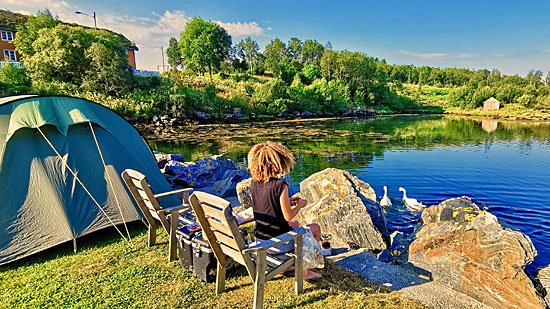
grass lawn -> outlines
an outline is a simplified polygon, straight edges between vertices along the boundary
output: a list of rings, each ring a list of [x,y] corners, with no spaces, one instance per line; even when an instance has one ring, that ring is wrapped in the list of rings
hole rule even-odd
[[[43,308],[55,307],[104,308],[122,307],[143,308],[172,308],[176,307],[193,308],[251,308],[254,290],[250,279],[242,267],[229,271],[226,292],[216,297],[213,284],[208,284],[192,276],[191,272],[174,262],[167,262],[167,234],[160,231],[159,244],[150,248],[146,246],[146,228],[140,223],[131,225],[132,246],[111,230],[102,231],[79,239],[79,252],[73,253],[71,244],[64,244],[31,257],[0,267],[0,308],[18,308],[22,307]],[[278,276],[266,284],[265,306],[273,308],[306,307],[311,308],[383,308],[420,308],[422,304],[405,298],[397,292],[391,292],[385,287],[374,284],[355,274],[329,262],[321,272],[324,278],[304,284],[305,294],[294,296],[294,277]]]

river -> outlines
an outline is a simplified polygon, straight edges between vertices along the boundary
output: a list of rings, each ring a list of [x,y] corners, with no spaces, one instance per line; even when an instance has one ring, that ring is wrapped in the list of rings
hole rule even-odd
[[[492,119],[479,119],[455,116],[392,116],[368,119],[335,119],[296,121],[284,121],[191,127],[165,135],[146,134],[151,147],[158,151],[183,154],[186,159],[194,161],[209,155],[222,154],[241,166],[246,166],[246,154],[252,145],[268,140],[279,141],[289,147],[296,155],[296,164],[291,173],[294,188],[299,191],[299,182],[314,173],[328,167],[345,169],[371,185],[380,197],[383,193],[383,185],[387,186],[389,196],[396,205],[402,197],[398,187],[407,188],[407,195],[431,206],[449,198],[466,195],[487,205],[501,223],[529,235],[538,252],[538,257],[527,269],[531,271],[538,266],[550,264],[550,162],[550,123],[536,122],[501,121]],[[406,232],[410,231],[418,218],[418,213],[390,211],[387,216],[389,228]]]

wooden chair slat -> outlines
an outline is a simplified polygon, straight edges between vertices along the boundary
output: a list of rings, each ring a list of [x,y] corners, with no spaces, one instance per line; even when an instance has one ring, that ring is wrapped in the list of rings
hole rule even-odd
[[[235,239],[227,235],[216,230],[213,231],[213,232],[217,240],[225,245],[226,245],[236,250],[236,251],[240,252],[239,246],[238,245]]]
[[[212,229],[219,231],[227,235],[231,235],[231,230],[229,226],[219,221],[215,220],[211,218],[207,218],[207,220],[209,223]]]
[[[249,248],[247,241],[240,232],[236,220],[233,215],[230,203],[223,199],[207,193],[196,191],[190,196],[190,203],[213,250],[218,262],[216,282],[216,294],[221,293],[225,287],[225,279],[227,263],[229,258],[245,266],[255,286],[254,303],[254,308],[263,308],[264,283],[286,268],[301,261],[301,256],[299,258],[291,253],[274,256],[267,254],[266,247],[277,245],[283,239],[295,239],[295,252],[301,255],[302,244],[301,235],[306,231],[302,229],[295,233],[290,232],[267,241],[264,248],[259,244]],[[300,275],[296,275],[296,294],[303,292],[301,265],[296,265],[296,269],[300,269]]]
[[[179,215],[177,210],[171,211],[162,211],[163,208],[158,201],[154,193],[148,183],[146,177],[142,174],[134,170],[126,169],[121,175],[132,195],[149,224],[148,243],[149,247],[155,244],[156,238],[157,219],[169,235],[169,261],[175,260],[177,256],[177,247],[178,243],[176,238],[174,229],[179,225],[178,221],[173,222],[173,220],[178,220]]]
[[[205,214],[206,215],[217,219],[223,221],[225,218],[223,211],[214,207],[209,206],[206,204],[201,206],[203,206],[203,208],[202,208]]]
[[[224,254],[225,254],[230,257],[236,262],[242,265],[245,265],[245,262],[242,253],[241,253],[233,248],[232,248],[228,246],[221,242],[220,247]]]

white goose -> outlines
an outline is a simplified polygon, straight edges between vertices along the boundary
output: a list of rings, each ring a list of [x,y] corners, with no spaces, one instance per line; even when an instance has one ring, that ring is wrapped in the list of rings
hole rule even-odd
[[[383,186],[384,190],[384,195],[380,201],[380,206],[384,207],[388,207],[392,206],[392,202],[391,201],[388,197],[387,192],[387,187],[385,186]]]
[[[403,198],[402,200],[403,202],[409,210],[414,211],[422,211],[426,206],[416,200],[417,199],[412,198],[408,198],[406,195],[406,191],[402,186],[401,188],[400,186],[399,191],[403,191]]]

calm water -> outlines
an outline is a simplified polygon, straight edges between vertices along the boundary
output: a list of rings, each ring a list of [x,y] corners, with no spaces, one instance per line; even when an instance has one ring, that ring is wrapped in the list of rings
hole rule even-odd
[[[397,116],[371,119],[355,119],[269,124],[257,124],[239,129],[240,135],[206,138],[200,144],[152,142],[151,147],[164,152],[181,153],[189,160],[196,160],[210,154],[223,154],[238,164],[244,164],[247,151],[253,144],[267,140],[281,141],[295,152],[297,164],[292,172],[293,185],[298,190],[300,181],[314,173],[328,167],[345,169],[371,185],[380,197],[383,193],[382,185],[388,186],[389,196],[397,205],[402,196],[397,189],[401,186],[407,189],[407,195],[429,205],[438,203],[448,198],[466,195],[486,204],[502,223],[519,230],[530,236],[540,255],[529,268],[550,264],[550,129],[550,123],[528,123],[485,120],[446,116]],[[389,227],[400,231],[410,231],[419,215],[415,213],[394,210],[388,214]],[[246,135],[250,130],[255,130],[251,136]]]

